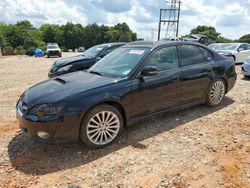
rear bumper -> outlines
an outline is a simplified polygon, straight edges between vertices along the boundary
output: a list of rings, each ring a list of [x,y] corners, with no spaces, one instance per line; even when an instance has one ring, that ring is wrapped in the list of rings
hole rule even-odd
[[[241,68],[242,70],[242,74],[246,76],[250,76],[250,66],[246,66],[245,68],[244,64]]]
[[[33,121],[24,117],[17,111],[16,115],[19,123],[20,129],[22,130],[23,134],[27,136],[29,139],[40,142],[49,143],[62,143],[75,142],[79,140],[79,138],[80,118],[75,116],[67,116],[69,117],[64,116],[57,119],[54,119],[50,121],[44,122]],[[38,131],[46,132],[49,136],[49,137],[45,139],[38,136]]]

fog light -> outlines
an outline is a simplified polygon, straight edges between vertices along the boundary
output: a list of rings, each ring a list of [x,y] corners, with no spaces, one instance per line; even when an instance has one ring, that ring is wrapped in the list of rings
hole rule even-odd
[[[50,135],[46,132],[42,131],[38,131],[37,134],[40,138],[47,139],[48,139]]]

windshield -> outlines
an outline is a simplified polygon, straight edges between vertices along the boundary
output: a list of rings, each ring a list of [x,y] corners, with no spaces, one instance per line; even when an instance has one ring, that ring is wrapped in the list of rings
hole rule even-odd
[[[224,43],[220,44],[211,44],[208,46],[210,49],[217,50],[236,50],[236,49],[238,46],[238,44],[231,43],[227,43],[223,44]]]
[[[103,75],[107,75],[113,77],[125,77],[129,75],[129,74],[139,62],[148,50],[149,49],[143,48],[119,48],[117,49],[106,56],[89,69],[88,72]]]
[[[105,48],[100,46],[99,46],[95,46],[90,48],[89,49],[82,53],[82,55],[87,57],[94,58],[98,56],[100,52]]]
[[[58,45],[48,45],[48,49],[54,49],[58,48]]]

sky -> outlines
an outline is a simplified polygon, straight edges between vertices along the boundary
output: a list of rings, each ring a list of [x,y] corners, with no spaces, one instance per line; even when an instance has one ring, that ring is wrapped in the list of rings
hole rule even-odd
[[[36,28],[45,23],[62,24],[69,22],[78,23],[85,25],[95,23],[111,26],[118,23],[126,22],[133,31],[137,33],[138,38],[142,38],[150,40],[156,39],[159,17],[160,8],[168,8],[168,4],[166,4],[166,0],[39,0],[0,0],[0,22],[4,22],[8,24],[14,24],[18,21],[25,20],[29,20]],[[237,39],[243,35],[250,33],[250,0],[240,0],[236,1],[232,0],[182,0],[180,16],[180,35],[184,35],[190,33],[190,30],[200,25],[212,26],[225,37],[233,39]],[[166,33],[166,26],[162,25],[162,39]]]

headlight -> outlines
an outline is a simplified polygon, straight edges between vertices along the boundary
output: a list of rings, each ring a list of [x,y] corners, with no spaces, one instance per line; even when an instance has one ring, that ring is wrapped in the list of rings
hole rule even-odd
[[[63,67],[62,67],[57,70],[56,72],[64,72],[69,70],[73,65],[68,65]]]
[[[36,115],[40,117],[44,116],[45,115],[52,115],[60,113],[64,108],[66,104],[65,102],[58,102],[60,103],[55,103],[45,104],[37,105],[32,108],[29,113],[31,115]]]

